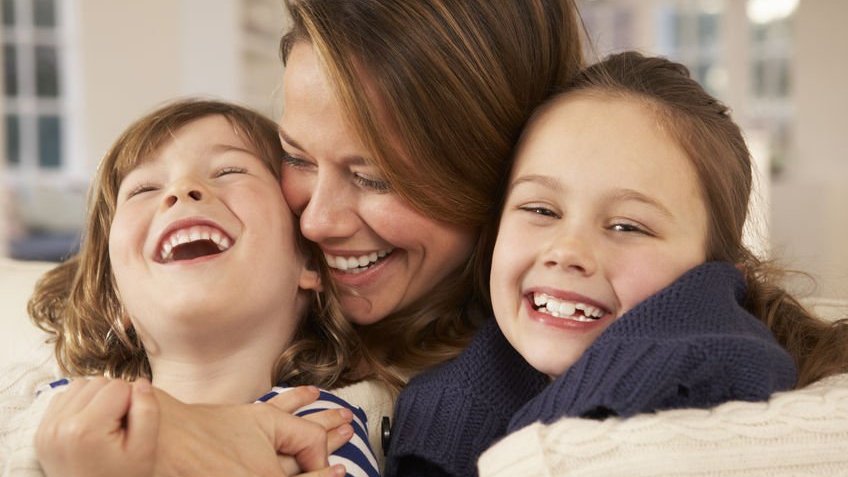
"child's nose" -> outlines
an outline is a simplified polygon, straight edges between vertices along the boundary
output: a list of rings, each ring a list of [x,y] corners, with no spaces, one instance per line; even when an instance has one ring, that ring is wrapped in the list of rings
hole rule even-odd
[[[205,194],[201,187],[195,184],[182,183],[173,186],[167,195],[166,193],[165,202],[167,207],[173,207],[178,201],[191,202],[198,202],[204,200]]]
[[[590,275],[595,273],[597,269],[597,263],[592,245],[589,240],[576,234],[569,234],[553,239],[543,257],[545,267],[553,267],[560,268],[566,271],[576,272],[585,275]]]

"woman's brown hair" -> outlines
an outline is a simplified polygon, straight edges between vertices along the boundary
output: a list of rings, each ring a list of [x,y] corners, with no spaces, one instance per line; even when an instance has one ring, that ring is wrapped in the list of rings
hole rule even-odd
[[[281,41],[281,54],[285,62],[295,42],[310,42],[330,78],[349,121],[371,153],[371,157],[395,193],[428,218],[479,230],[488,219],[515,143],[530,112],[582,67],[581,31],[577,10],[572,0],[332,0],[286,0],[294,25]],[[375,357],[372,363],[379,375],[386,376],[386,364],[413,373],[454,356],[465,346],[477,323],[468,305],[474,302],[473,259],[469,259],[418,302],[358,331]]]
[[[691,78],[686,66],[658,57],[646,57],[634,51],[609,56],[603,61],[584,70],[567,85],[563,94],[552,99],[537,112],[531,122],[551,108],[564,96],[587,95],[604,99],[620,99],[640,102],[658,124],[686,153],[697,173],[708,215],[707,260],[724,261],[737,264],[744,273],[747,285],[746,309],[766,324],[778,341],[795,359],[799,372],[797,386],[801,387],[827,376],[848,371],[848,319],[833,323],[817,318],[800,304],[781,284],[786,272],[773,262],[758,258],[743,242],[743,231],[748,215],[753,177],[751,157],[740,128],[732,119],[729,108],[706,92],[700,84]]]
[[[118,190],[124,177],[137,166],[147,160],[182,127],[204,117],[219,115],[227,119],[235,130],[256,153],[276,177],[280,179],[282,150],[275,123],[257,113],[236,105],[215,101],[189,99],[169,103],[138,120],[128,127],[102,159],[89,192],[87,223],[79,252],[47,273],[37,284],[28,306],[30,316],[39,327],[51,334],[55,342],[55,355],[62,370],[71,375],[100,375],[131,380],[141,377],[151,378],[151,370],[142,345],[132,329],[128,328],[111,267],[108,245],[110,227],[115,214]],[[347,381],[351,353],[357,353],[357,342],[348,342],[338,330],[345,323],[333,293],[324,293],[314,298],[307,316],[302,318],[291,344],[281,343],[281,355],[274,369],[273,382],[286,381],[293,384],[307,383],[327,387]],[[328,279],[328,271],[321,261],[323,256],[297,233],[301,250],[318,261],[323,281]]]

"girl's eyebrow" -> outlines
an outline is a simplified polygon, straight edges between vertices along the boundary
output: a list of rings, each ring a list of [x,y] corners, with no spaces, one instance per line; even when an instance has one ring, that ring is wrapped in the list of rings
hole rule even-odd
[[[625,188],[620,189],[616,189],[609,194],[608,199],[612,201],[620,202],[633,201],[642,203],[657,210],[659,213],[673,219],[674,217],[670,210],[657,200],[643,193],[636,190]]]
[[[564,191],[563,186],[560,181],[550,176],[535,174],[529,174],[517,178],[511,183],[507,192],[508,194],[510,192],[518,186],[525,183],[535,183],[556,192],[560,193]]]

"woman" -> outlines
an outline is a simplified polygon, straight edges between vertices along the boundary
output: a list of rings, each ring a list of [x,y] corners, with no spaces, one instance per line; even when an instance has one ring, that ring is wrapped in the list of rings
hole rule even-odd
[[[342,307],[365,346],[351,352],[355,365],[351,373],[360,379],[377,378],[398,388],[408,376],[458,355],[486,314],[484,304],[476,297],[472,264],[479,232],[493,205],[514,144],[531,110],[582,67],[582,56],[577,12],[572,0],[291,0],[286,3],[295,24],[280,44],[286,65],[284,114],[280,122],[281,138],[286,153],[283,186],[287,199],[300,218],[303,233],[319,245],[334,270],[334,284],[342,291]],[[156,474],[260,475],[253,462],[266,463],[275,456],[258,453],[276,439],[269,432],[275,425],[257,426],[251,407],[191,407],[160,394],[161,417]],[[367,400],[374,388],[356,391]]]

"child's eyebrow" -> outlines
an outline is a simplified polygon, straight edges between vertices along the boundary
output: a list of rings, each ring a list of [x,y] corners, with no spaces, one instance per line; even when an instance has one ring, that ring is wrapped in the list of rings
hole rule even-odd
[[[519,185],[527,183],[536,183],[555,192],[563,192],[564,189],[560,181],[550,176],[535,174],[530,174],[519,177],[511,183],[507,192],[509,193]]]
[[[220,154],[228,152],[240,152],[252,155],[256,155],[256,152],[247,148],[230,144],[220,143],[210,146],[210,152],[214,154]]]
[[[639,191],[625,188],[626,189],[618,189],[613,191],[608,195],[607,199],[612,202],[620,202],[633,201],[642,203],[656,209],[660,213],[670,218],[674,217],[670,210],[657,200]]]

